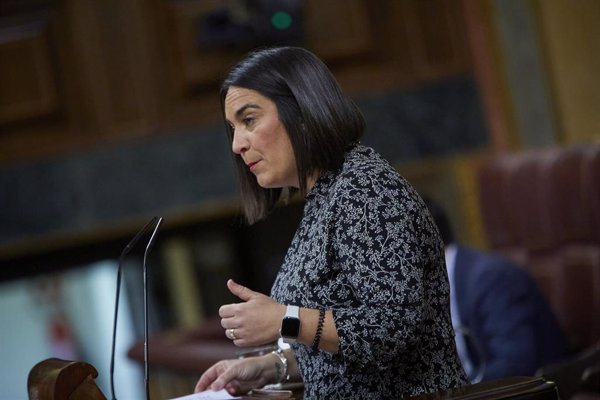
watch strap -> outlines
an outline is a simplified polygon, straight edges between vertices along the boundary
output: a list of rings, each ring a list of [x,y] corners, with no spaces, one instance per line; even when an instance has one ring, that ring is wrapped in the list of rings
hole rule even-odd
[[[286,317],[299,318],[299,307],[297,306],[292,305],[288,305],[286,311],[284,318]]]

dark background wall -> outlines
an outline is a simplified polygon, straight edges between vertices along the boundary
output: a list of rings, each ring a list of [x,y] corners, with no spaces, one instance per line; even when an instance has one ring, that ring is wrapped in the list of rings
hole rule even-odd
[[[0,187],[7,188],[0,196],[3,222],[0,226],[0,247],[32,237],[61,233],[73,233],[118,224],[122,221],[156,214],[165,215],[215,202],[233,203],[237,195],[236,179],[232,164],[229,147],[221,126],[208,128],[190,129],[176,134],[157,136],[123,145],[103,145],[91,150],[53,159],[0,169]],[[427,84],[408,90],[374,94],[356,99],[364,114],[369,126],[363,142],[378,150],[393,163],[480,149],[488,143],[478,95],[472,79],[465,76]]]
[[[301,45],[316,53],[328,64],[344,89],[355,99],[364,112],[369,128],[364,140],[395,164],[485,149],[489,143],[480,96],[469,56],[462,3],[441,1],[296,0],[292,1],[158,1],[111,0],[87,3],[76,1],[29,0],[3,3],[0,8],[0,148],[0,259],[4,278],[51,270],[97,258],[114,256],[119,245],[154,214],[166,217],[164,232],[171,233],[194,226],[201,230],[208,221],[231,218],[237,214],[237,188],[228,145],[222,132],[217,88],[229,68],[251,48],[277,44]]]

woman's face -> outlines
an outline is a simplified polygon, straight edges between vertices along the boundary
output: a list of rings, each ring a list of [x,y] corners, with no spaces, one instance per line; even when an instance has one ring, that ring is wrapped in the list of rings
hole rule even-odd
[[[232,151],[241,157],[248,168],[256,177],[259,185],[264,188],[300,187],[296,167],[296,162],[292,146],[286,130],[279,118],[275,103],[256,91],[231,85],[225,99],[225,117],[233,132]]]

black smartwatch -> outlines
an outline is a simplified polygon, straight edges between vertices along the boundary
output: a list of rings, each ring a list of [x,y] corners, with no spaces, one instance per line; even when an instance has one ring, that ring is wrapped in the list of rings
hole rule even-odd
[[[281,337],[284,343],[295,343],[298,337],[300,329],[299,308],[298,306],[288,305],[285,316],[282,320],[280,332]]]

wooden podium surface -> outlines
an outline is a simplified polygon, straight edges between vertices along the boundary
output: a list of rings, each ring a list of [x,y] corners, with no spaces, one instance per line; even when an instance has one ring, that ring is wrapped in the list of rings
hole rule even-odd
[[[37,364],[31,370],[28,379],[28,391],[30,400],[106,400],[105,396],[96,385],[94,381],[98,374],[94,367],[89,364],[82,362],[53,359],[47,359]],[[470,385],[459,388],[419,396],[411,397],[410,400],[436,400],[445,399],[468,400],[515,399],[530,400],[559,400],[556,385],[541,378],[521,377],[510,378]],[[289,394],[294,397],[300,392],[293,391],[286,396],[272,398],[289,398]],[[263,396],[248,396],[243,399],[264,398]]]

